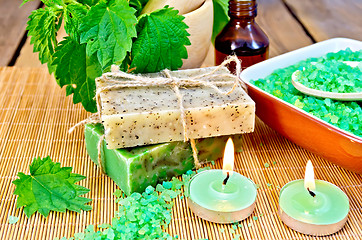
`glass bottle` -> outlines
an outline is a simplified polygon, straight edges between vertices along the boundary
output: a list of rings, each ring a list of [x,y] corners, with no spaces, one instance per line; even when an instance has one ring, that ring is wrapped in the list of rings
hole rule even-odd
[[[255,21],[255,18],[257,14],[257,5],[256,0],[229,0],[229,14],[230,20],[229,22],[215,39],[215,63],[218,65],[222,63],[228,55],[236,54],[241,61],[242,69],[244,69],[254,64],[262,61],[268,58],[269,52],[269,39]],[[234,72],[235,68],[235,64],[231,63],[228,67],[231,72]]]

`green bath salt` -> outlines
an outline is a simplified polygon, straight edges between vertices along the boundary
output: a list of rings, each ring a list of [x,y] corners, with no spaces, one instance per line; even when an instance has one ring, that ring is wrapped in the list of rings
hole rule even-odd
[[[334,53],[330,53],[318,58],[311,58],[304,60],[285,68],[276,70],[265,78],[251,81],[254,85],[271,94],[343,130],[347,131],[357,136],[362,137],[362,106],[361,102],[353,101],[342,101],[313,97],[304,94],[295,89],[291,82],[291,76],[296,70],[300,70],[298,77],[298,81],[308,87],[320,90],[334,92],[362,92],[362,79],[361,64],[353,68],[343,63],[343,61],[362,61],[362,50],[353,52],[350,48]]]

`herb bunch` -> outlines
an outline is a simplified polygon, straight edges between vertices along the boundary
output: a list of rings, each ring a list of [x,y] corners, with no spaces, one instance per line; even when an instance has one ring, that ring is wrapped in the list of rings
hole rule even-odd
[[[135,73],[150,72],[157,72],[166,68],[176,70],[182,66],[182,59],[187,59],[187,51],[185,46],[191,44],[188,38],[187,25],[183,22],[184,16],[178,15],[178,11],[167,6],[148,14],[141,14],[143,8],[148,0],[41,0],[46,6],[32,12],[29,18],[27,29],[33,45],[33,51],[39,53],[39,59],[42,64],[46,63],[50,73],[54,73],[55,79],[60,87],[66,86],[66,96],[73,94],[73,104],[81,103],[88,112],[96,112],[97,110],[94,98],[95,94],[95,78],[100,76],[103,72],[107,72],[112,64],[119,65],[121,70]],[[227,4],[227,0],[214,0],[214,11],[219,20],[214,22],[214,35],[216,35],[227,21]],[[58,42],[56,36],[63,23],[67,35],[62,41]],[[24,4],[32,0],[23,0]]]

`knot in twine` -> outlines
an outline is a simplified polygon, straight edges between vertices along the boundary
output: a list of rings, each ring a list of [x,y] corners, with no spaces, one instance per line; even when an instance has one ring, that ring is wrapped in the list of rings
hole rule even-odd
[[[188,137],[185,110],[183,104],[183,96],[180,91],[180,88],[200,87],[202,86],[209,87],[221,94],[227,95],[231,93],[240,85],[245,91],[247,90],[245,84],[240,80],[241,66],[240,60],[235,56],[230,56],[220,65],[209,72],[195,76],[186,78],[179,78],[171,75],[170,70],[166,69],[160,72],[165,76],[163,77],[153,77],[153,78],[142,75],[137,75],[120,71],[114,66],[112,66],[112,72],[103,74],[103,78],[97,78],[103,80],[109,83],[113,83],[113,85],[97,89],[95,98],[96,100],[98,113],[91,115],[89,118],[78,123],[69,130],[71,132],[78,126],[87,123],[99,123],[101,119],[101,103],[100,94],[107,91],[125,88],[142,87],[154,87],[161,86],[159,87],[168,86],[173,90],[178,100],[178,104],[181,114],[181,118],[183,129],[184,142],[189,141],[193,152],[194,162],[196,168],[200,168],[201,165],[198,159],[198,155],[195,140]],[[232,62],[235,62],[236,66],[235,71],[235,75],[228,73],[218,73],[216,72]],[[236,76],[237,76],[234,81],[219,81],[217,80],[210,82],[209,79],[218,79],[225,77]],[[98,159],[99,165],[102,169],[103,167],[99,158],[101,157],[100,150],[100,144],[98,144],[98,153],[99,151]],[[221,91],[218,87],[229,86],[232,85],[229,91]]]

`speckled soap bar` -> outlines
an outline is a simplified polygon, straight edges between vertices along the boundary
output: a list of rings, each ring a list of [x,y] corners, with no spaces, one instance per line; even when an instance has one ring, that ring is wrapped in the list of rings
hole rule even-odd
[[[181,114],[178,103],[178,98],[172,89],[167,86],[163,87],[141,87],[125,88],[107,91],[103,91],[100,95],[102,120],[105,128],[105,136],[108,148],[113,149],[168,142],[180,141],[184,141],[182,122],[180,118]],[[188,137],[195,139],[252,132],[254,130],[255,112],[255,104],[240,86],[228,95],[222,94],[209,87],[192,87],[190,88],[180,88],[180,91],[183,96],[183,105],[185,109],[187,129]],[[206,68],[202,69],[184,70],[171,72],[171,76],[182,78],[192,77],[212,70],[215,68]],[[97,89],[111,86],[113,83],[108,80],[117,78],[107,74],[107,80],[105,76],[96,80]],[[219,79],[214,79],[209,81],[234,81],[236,76],[230,74]],[[220,90],[227,92],[232,86],[222,86]],[[228,73],[227,68],[221,68],[218,73]],[[158,76],[153,73],[146,76]]]
[[[155,186],[158,183],[171,178],[182,174],[189,170],[194,168],[194,161],[192,151],[188,142],[176,142],[166,143],[123,149],[107,149],[105,142],[103,142],[101,155],[104,168],[107,175],[114,180],[117,185],[128,195],[133,192],[143,192],[147,186],[151,185]],[[199,152],[199,158],[200,162],[208,162],[222,157],[226,142],[229,136],[223,136],[214,138],[200,139],[196,140],[196,146]],[[85,137],[86,149],[92,161],[98,164],[98,143],[104,132],[102,124],[85,124]],[[236,150],[240,148],[242,135],[232,135]]]

